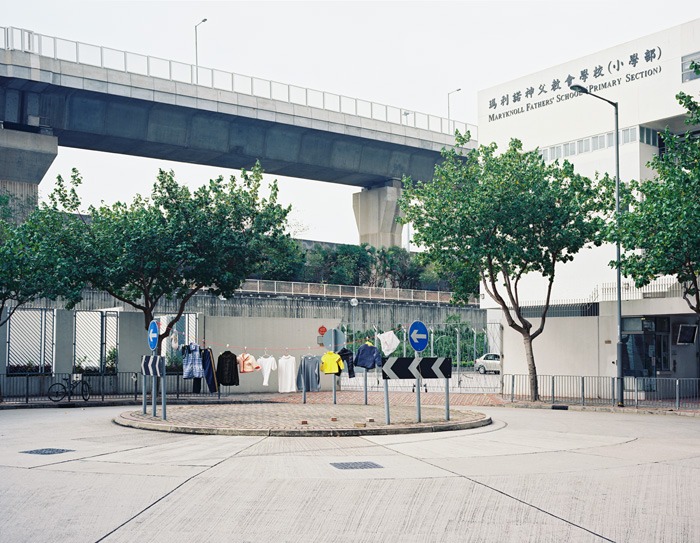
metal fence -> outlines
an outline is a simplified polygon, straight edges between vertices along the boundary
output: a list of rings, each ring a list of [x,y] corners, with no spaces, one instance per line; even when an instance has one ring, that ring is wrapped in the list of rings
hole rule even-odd
[[[90,401],[104,402],[112,400],[131,400],[137,402],[141,400],[141,374],[134,372],[120,372],[118,373],[88,374],[55,373],[51,374],[0,374],[0,401],[9,404],[36,404],[49,402],[48,389],[55,383],[65,383],[83,379],[90,386]],[[211,393],[203,379],[197,383],[192,379],[182,379],[182,373],[166,375],[166,389],[168,398],[178,399],[182,398],[193,399],[218,398],[238,394],[237,387],[228,387],[222,386],[218,392]],[[74,403],[85,403],[78,392],[73,392],[57,404]],[[147,386],[146,396],[151,396],[151,387]],[[197,390],[199,384],[201,389]]]
[[[7,357],[5,363],[8,373],[24,373],[28,372],[49,373],[53,372],[55,336],[55,315],[53,309],[29,309],[21,308],[16,310],[7,323]]]
[[[700,378],[670,378],[624,377],[624,394],[623,403],[627,406],[691,410],[700,408]],[[565,405],[615,406],[618,402],[616,395],[616,377],[578,376],[565,376],[537,375],[539,397],[542,402]],[[526,375],[509,375],[503,375],[503,398],[512,402],[521,401],[529,401],[531,397],[530,377]]]
[[[457,129],[462,133],[470,131],[472,140],[477,140],[477,126],[420,112],[336,94],[190,64],[44,35],[29,30],[10,27],[0,27],[0,48],[29,52],[53,59],[183,83],[274,100],[403,125],[444,134],[453,135]]]
[[[108,364],[112,366],[112,370],[116,371],[118,360],[118,346],[119,313],[115,311],[74,311],[74,325],[73,350],[74,356],[73,367],[97,372],[101,372]]]

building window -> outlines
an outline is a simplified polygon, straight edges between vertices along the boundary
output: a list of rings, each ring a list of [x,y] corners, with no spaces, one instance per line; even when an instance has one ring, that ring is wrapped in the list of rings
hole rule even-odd
[[[697,75],[690,67],[691,62],[695,62],[700,65],[700,51],[682,57],[682,81],[683,83],[700,78],[700,75]]]
[[[563,151],[564,157],[566,157],[571,156],[576,154],[576,146],[575,142],[570,142],[572,143],[565,143],[563,146]]]
[[[590,139],[586,138],[587,139],[579,140],[577,143],[578,151],[579,155],[580,153],[589,152],[590,150],[590,146],[591,142]]]
[[[614,134],[611,132],[607,134],[607,147],[612,147],[614,144]]]
[[[641,126],[639,127],[640,137],[641,142],[651,146],[658,147],[658,134],[655,130],[645,127]]]
[[[601,135],[599,136],[593,136],[592,141],[592,149],[593,151],[605,148],[605,135]]]
[[[636,127],[626,129],[621,130],[621,144],[624,144],[636,141]]]

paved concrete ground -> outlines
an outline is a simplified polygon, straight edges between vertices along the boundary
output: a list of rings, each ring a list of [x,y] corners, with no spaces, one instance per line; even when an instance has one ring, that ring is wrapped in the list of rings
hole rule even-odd
[[[237,542],[444,542],[544,542],[680,542],[700,540],[700,504],[696,497],[700,479],[700,427],[697,418],[617,413],[515,409],[505,407],[453,408],[482,412],[493,419],[493,425],[477,429],[425,434],[328,438],[196,435],[144,431],[117,426],[110,421],[128,408],[122,407],[12,410],[0,411],[0,540],[7,542],[63,541],[152,542],[232,541]],[[50,448],[69,450],[55,455],[29,454],[25,451]],[[374,463],[372,469],[338,469],[351,462]]]

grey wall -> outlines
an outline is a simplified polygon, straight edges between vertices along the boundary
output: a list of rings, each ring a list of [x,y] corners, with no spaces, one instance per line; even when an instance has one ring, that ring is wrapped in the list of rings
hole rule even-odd
[[[377,301],[360,299],[360,303],[353,312],[348,300],[344,299],[320,298],[296,296],[292,297],[256,295],[238,295],[226,300],[219,300],[216,296],[205,295],[194,296],[187,305],[186,311],[211,316],[252,317],[296,319],[337,319],[342,324],[358,323],[358,327],[375,325],[384,330],[393,328],[399,324],[409,324],[415,320],[421,320],[427,324],[442,323],[447,321],[448,317],[458,315],[462,322],[470,322],[475,327],[483,329],[486,325],[486,312],[475,306],[458,307],[444,304]],[[75,307],[79,310],[90,310],[119,307],[131,309],[102,291],[85,291],[82,302]],[[161,314],[177,312],[176,302],[166,302],[158,305],[157,312]],[[48,300],[40,300],[27,307],[61,307],[58,303]]]
[[[74,330],[75,320],[73,311],[61,310],[55,311],[55,319],[54,323],[55,329],[55,371],[59,373],[68,373],[72,371],[74,352]]]
[[[302,319],[223,317],[208,317],[200,316],[199,322],[203,322],[206,345],[212,348],[215,359],[225,350],[229,350],[238,355],[246,348],[247,352],[257,358],[267,353],[277,359],[286,354],[296,358],[297,368],[302,356],[306,354],[322,355],[328,350],[317,345],[318,328],[323,324],[329,329],[339,326],[339,321],[335,319],[306,318]],[[240,374],[240,387],[231,387],[231,391],[244,392],[259,392],[263,391],[274,392],[278,390],[277,371],[272,371],[268,387],[262,387],[263,377],[261,372]],[[321,385],[323,390],[332,390],[332,377],[322,375]]]

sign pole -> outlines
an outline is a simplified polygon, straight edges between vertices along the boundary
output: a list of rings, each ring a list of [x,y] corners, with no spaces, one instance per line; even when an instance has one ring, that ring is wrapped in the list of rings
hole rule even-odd
[[[421,321],[414,321],[409,328],[409,341],[416,355],[423,352],[427,348],[429,339],[429,331],[425,324]],[[417,422],[421,422],[421,416],[420,393],[421,382],[420,363],[418,365],[418,372],[416,375],[416,398]]]
[[[384,379],[384,394],[385,412],[386,424],[390,426],[390,411],[389,398],[388,379]],[[365,367],[365,377],[366,375],[366,369]]]
[[[302,357],[302,383],[303,399],[303,403],[306,404],[306,375],[307,377],[306,370],[306,355]]]
[[[142,384],[142,413],[145,415],[147,412],[147,408],[146,387],[146,378],[145,374],[142,373],[142,380],[141,378]]]
[[[448,421],[450,420],[449,403],[449,386],[450,382],[449,378],[445,378],[445,420]]]
[[[335,343],[336,337],[336,329],[331,330],[331,349],[334,353],[336,349],[336,341]],[[333,402],[334,406],[337,402],[336,395],[336,375],[334,374],[332,375],[333,395]]]
[[[421,403],[420,392],[421,380],[419,376],[417,379],[416,377],[416,407],[417,411],[416,416],[416,422],[421,422]]]
[[[147,331],[147,340],[148,346],[151,351],[153,357],[158,344],[159,329],[157,320],[152,320],[149,324]],[[149,371],[152,381],[152,416],[156,418],[157,387],[156,384],[156,372],[152,371]],[[146,403],[145,396],[145,376],[144,379],[144,415],[145,413],[145,407]]]
[[[162,414],[162,419],[167,421],[166,414],[166,374],[167,376],[166,370],[165,363],[163,360],[162,369],[163,373],[161,378],[162,384],[162,404],[161,408]]]
[[[152,416],[155,417],[157,416],[156,410],[157,392],[157,387],[156,385],[157,379],[155,375],[151,375],[152,389]]]

